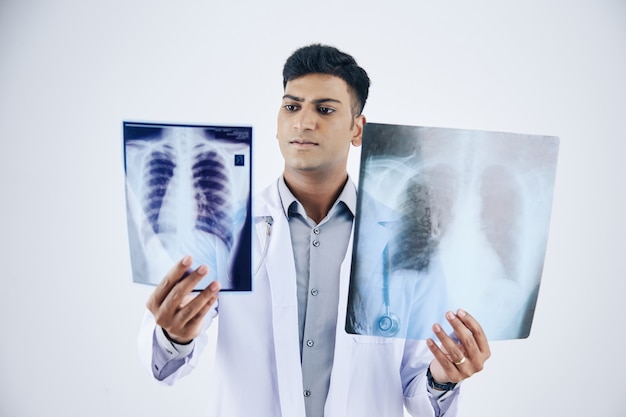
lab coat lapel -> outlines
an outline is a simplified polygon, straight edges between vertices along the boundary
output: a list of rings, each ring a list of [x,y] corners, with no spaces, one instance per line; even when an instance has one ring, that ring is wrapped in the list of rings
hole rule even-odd
[[[272,327],[274,343],[276,370],[276,382],[279,392],[282,417],[305,416],[304,401],[302,391],[302,374],[299,353],[297,294],[294,262],[288,221],[280,208],[276,207],[272,212],[273,223],[271,230],[270,241],[264,261],[269,281],[272,300]],[[265,235],[265,225],[261,224],[257,226],[257,232]],[[279,201],[277,193],[269,198],[273,201]]]

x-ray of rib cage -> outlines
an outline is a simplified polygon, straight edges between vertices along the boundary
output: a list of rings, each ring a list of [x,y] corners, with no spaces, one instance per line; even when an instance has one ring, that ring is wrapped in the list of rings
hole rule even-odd
[[[451,129],[376,124],[368,123],[364,130],[354,247],[346,330],[351,333],[417,339],[433,337],[433,323],[445,324],[445,311],[463,308],[478,318],[490,340],[523,338],[529,335],[540,284],[547,241],[558,150],[557,137]]]
[[[250,127],[197,126],[124,122],[124,132],[128,227],[134,282],[156,285],[171,267],[185,255],[191,255],[194,261],[191,270],[204,263],[209,267],[209,274],[195,287],[199,291],[215,280],[219,281],[223,290],[243,291],[251,289],[250,233],[251,229],[250,197],[251,181],[251,140],[252,132]]]

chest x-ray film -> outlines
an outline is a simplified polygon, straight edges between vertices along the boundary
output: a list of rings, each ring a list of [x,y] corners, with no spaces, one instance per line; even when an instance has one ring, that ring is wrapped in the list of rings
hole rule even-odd
[[[547,242],[559,142],[557,137],[438,128],[375,124],[366,123],[364,130],[355,234],[346,327],[348,333],[415,339],[433,338],[432,324],[440,322],[448,332],[453,331],[444,317],[446,311],[462,308],[477,318],[490,340],[519,339],[529,336],[540,284]]]
[[[210,271],[194,289],[201,290],[214,280],[220,281],[222,290],[251,291],[251,151],[252,127],[202,126],[124,122],[123,127],[125,159],[127,212],[130,250],[134,282],[157,285],[176,262],[186,255],[193,256],[192,270],[204,263]]]

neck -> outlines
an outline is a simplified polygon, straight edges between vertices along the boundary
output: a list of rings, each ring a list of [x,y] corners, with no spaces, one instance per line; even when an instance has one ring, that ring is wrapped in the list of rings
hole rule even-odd
[[[318,224],[327,215],[346,183],[348,178],[347,171],[341,175],[337,175],[330,177],[314,177],[310,176],[305,173],[293,172],[285,170],[284,175],[285,182],[290,190],[303,206],[308,216]]]

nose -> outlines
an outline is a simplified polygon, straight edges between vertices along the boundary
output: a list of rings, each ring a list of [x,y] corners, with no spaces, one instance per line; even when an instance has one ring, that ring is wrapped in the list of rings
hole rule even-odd
[[[314,110],[303,107],[298,111],[296,116],[294,119],[294,128],[299,131],[312,130],[316,129],[317,119],[317,114]]]

